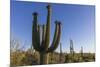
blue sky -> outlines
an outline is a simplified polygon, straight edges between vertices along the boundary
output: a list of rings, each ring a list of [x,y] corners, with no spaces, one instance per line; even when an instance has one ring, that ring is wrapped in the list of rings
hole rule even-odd
[[[95,6],[91,5],[83,5],[61,4],[51,4],[52,8],[51,29],[51,42],[54,34],[54,32],[55,26],[54,21],[57,20],[61,21],[62,25],[62,29],[61,40],[60,42],[62,43],[63,52],[69,52],[70,43],[70,39],[72,39],[74,44],[74,48],[76,52],[79,52],[81,48],[82,45],[83,47],[83,51],[86,52],[95,52]],[[18,38],[21,42],[25,43],[26,48],[30,46],[32,42],[31,43],[32,35],[32,19],[33,21],[32,13],[34,12],[38,12],[39,16],[38,14],[38,22],[41,24],[45,24],[46,22],[47,12],[46,7],[47,3],[43,3],[29,2],[15,1],[11,1],[11,36]],[[58,49],[55,51],[59,51],[59,47]]]

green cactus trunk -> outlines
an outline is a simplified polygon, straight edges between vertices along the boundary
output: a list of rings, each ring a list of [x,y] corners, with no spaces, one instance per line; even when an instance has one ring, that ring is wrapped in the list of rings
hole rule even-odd
[[[40,65],[44,64],[48,64],[48,53],[44,52],[41,52],[40,55]]]

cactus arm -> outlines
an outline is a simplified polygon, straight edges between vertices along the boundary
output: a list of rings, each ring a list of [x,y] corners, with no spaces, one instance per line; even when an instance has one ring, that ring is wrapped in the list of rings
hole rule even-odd
[[[55,23],[55,31],[52,44],[51,45],[49,49],[48,47],[48,51],[52,50],[52,48],[53,48],[55,43],[57,39],[58,31],[58,25],[56,20]]]
[[[57,39],[58,31],[58,26],[57,22],[59,21],[55,21],[55,26],[56,24],[55,29],[55,33],[53,39],[53,41],[51,47],[54,46],[55,43]]]
[[[52,47],[50,48],[52,49],[48,49],[48,52],[52,52],[53,51],[58,47],[60,39],[61,33],[61,23],[59,21],[58,26],[58,33],[57,38],[55,44],[51,44],[54,46]]]
[[[41,47],[43,51],[45,44],[44,46],[45,39],[46,27],[46,25],[43,25],[42,28],[42,38]]]
[[[48,12],[47,16],[47,20],[46,28],[45,41],[45,45],[44,43],[45,50],[47,50],[50,42],[50,22],[51,18],[50,14],[51,12],[51,8],[49,4],[47,7]]]
[[[40,25],[38,25],[37,37],[37,43],[40,47],[41,38],[41,34]]]
[[[54,45],[53,51],[54,50],[58,47],[60,41],[61,31],[61,23],[59,21],[58,25],[59,27],[57,39],[55,44]]]
[[[37,51],[41,50],[39,49],[38,38],[38,28],[37,17],[37,13],[33,13],[34,19],[32,29],[32,42],[34,49],[36,49]]]
[[[32,44],[35,50],[36,49],[38,52],[39,50],[36,40],[36,35],[35,34],[37,33],[33,32],[32,33]]]
[[[46,29],[46,25],[43,25],[42,30],[43,28],[42,36],[42,40],[45,40],[45,35]]]

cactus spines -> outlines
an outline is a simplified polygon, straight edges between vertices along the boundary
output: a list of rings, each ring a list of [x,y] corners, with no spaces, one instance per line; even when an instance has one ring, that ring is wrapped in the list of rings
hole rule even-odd
[[[48,64],[48,54],[49,52],[53,52],[58,46],[60,40],[61,30],[61,22],[57,21],[55,21],[55,32],[54,36],[53,41],[50,47],[49,48],[50,40],[50,30],[51,16],[51,7],[49,4],[47,7],[47,13],[48,11],[47,17],[47,21],[46,25],[42,25],[42,33],[40,29],[41,28],[39,24],[38,25],[37,16],[39,14],[35,13],[37,12],[33,13],[34,19],[32,29],[32,44],[34,48],[34,49],[38,51],[40,55],[40,64]]]

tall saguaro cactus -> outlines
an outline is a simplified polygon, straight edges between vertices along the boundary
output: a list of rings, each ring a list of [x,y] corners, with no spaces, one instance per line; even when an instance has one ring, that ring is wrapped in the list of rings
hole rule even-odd
[[[48,54],[49,52],[53,52],[58,46],[60,40],[61,30],[61,23],[59,21],[55,21],[55,31],[53,39],[53,41],[50,46],[49,48],[50,40],[50,30],[51,16],[51,7],[49,4],[47,7],[47,13],[48,11],[47,17],[47,21],[46,25],[42,25],[42,31],[39,29],[41,28],[39,24],[38,23],[37,19],[38,15],[39,14],[35,12],[34,14],[33,12],[33,18],[34,16],[33,20],[34,18],[33,22],[32,31],[32,44],[34,48],[34,49],[38,51],[40,55],[40,64],[48,64]]]

